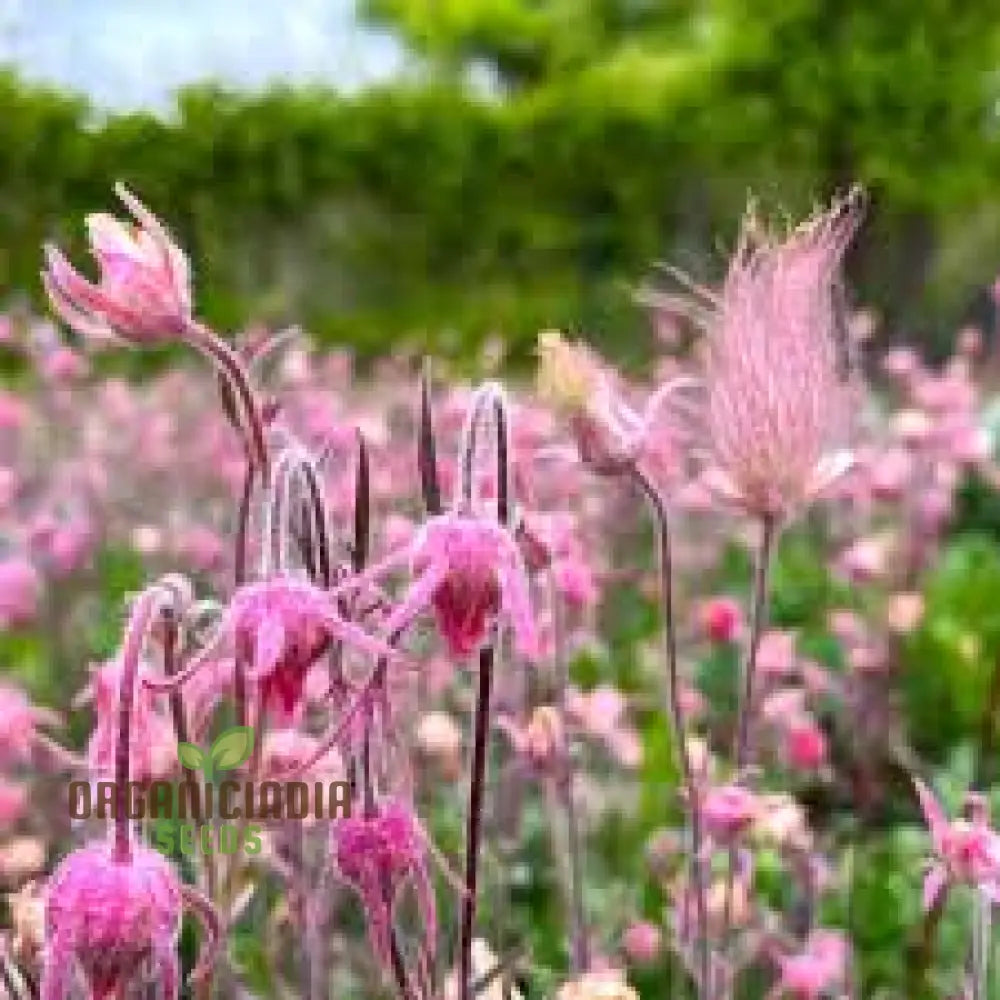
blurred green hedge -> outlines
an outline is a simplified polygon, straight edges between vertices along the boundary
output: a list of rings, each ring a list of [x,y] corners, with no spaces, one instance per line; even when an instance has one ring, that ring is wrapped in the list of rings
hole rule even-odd
[[[402,81],[351,95],[279,88],[254,97],[200,87],[180,94],[172,117],[135,114],[98,117],[79,99],[24,85],[13,75],[0,76],[0,291],[38,293],[39,244],[52,238],[81,250],[83,213],[111,206],[111,182],[123,178],[168,221],[195,256],[200,309],[214,322],[231,327],[249,316],[305,322],[323,338],[346,340],[370,354],[407,340],[461,356],[491,334],[502,334],[522,356],[539,326],[560,325],[600,333],[620,356],[642,356],[642,323],[627,293],[663,257],[702,276],[717,271],[751,187],[770,204],[798,212],[855,178],[867,183],[875,196],[871,227],[852,266],[862,296],[927,336],[954,319],[975,288],[992,279],[1000,253],[999,32],[988,5],[888,2],[884,4],[714,0],[693,4],[608,0],[579,6],[560,0],[474,0],[436,4],[407,0],[370,0],[368,7],[414,45],[417,70]]]

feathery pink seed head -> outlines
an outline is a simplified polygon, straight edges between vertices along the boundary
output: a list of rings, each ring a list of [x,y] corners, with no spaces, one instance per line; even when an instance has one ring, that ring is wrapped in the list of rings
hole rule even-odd
[[[850,456],[842,449],[853,397],[849,386],[848,347],[834,303],[840,263],[861,218],[861,197],[857,190],[780,241],[765,231],[754,213],[748,216],[724,286],[718,313],[709,331],[705,367],[705,412],[711,469],[707,482],[717,492],[755,516],[786,520],[847,468]]]

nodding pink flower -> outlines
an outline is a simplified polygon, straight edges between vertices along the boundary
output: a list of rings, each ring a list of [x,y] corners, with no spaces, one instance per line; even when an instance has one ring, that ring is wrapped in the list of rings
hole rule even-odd
[[[702,633],[711,643],[726,644],[734,642],[740,633],[742,625],[742,611],[738,602],[729,597],[721,596],[708,599],[700,606],[699,620]]]
[[[10,557],[0,562],[0,625],[7,628],[28,624],[36,617],[42,594],[42,582],[38,572],[32,563],[22,557]]]
[[[809,502],[849,468],[852,454],[842,447],[853,401],[848,370],[849,348],[834,302],[840,262],[859,224],[862,198],[857,188],[823,214],[817,214],[780,243],[764,230],[755,214],[748,215],[709,330],[705,363],[706,417],[711,472],[708,481],[718,494],[753,515],[781,521]]]
[[[972,806],[969,819],[948,820],[942,808],[926,784],[914,777],[913,781],[930,834],[935,857],[926,875],[923,888],[923,904],[926,911],[939,904],[952,884],[963,884],[973,887],[994,902],[1000,902],[1000,836],[989,827],[989,817],[984,803],[977,796],[968,796],[967,803]]]
[[[660,465],[665,456],[668,464],[674,452],[668,427],[656,428],[661,432],[654,441],[651,431],[661,411],[666,409],[676,391],[692,384],[691,379],[674,379],[664,384],[650,397],[642,413],[637,412],[617,393],[598,358],[585,344],[568,342],[556,331],[544,331],[538,338],[539,367],[537,380],[539,397],[559,410],[567,420],[583,463],[600,475],[619,475],[631,469],[648,447],[659,453]]]
[[[422,922],[425,941],[431,951],[438,932],[435,899],[427,867],[425,835],[411,808],[399,800],[389,800],[375,807],[374,812],[337,821],[331,828],[332,855],[339,873],[358,893],[366,911],[369,936],[374,955],[388,968],[392,960],[392,933],[394,908],[400,891],[408,884],[413,888]]]
[[[381,574],[394,563],[407,556],[415,578],[385,625],[390,635],[405,629],[425,607],[432,607],[439,630],[451,655],[459,659],[472,656],[488,638],[491,629],[502,616],[511,624],[519,653],[531,659],[538,655],[538,636],[530,598],[527,571],[521,551],[513,535],[495,520],[454,512],[430,518],[419,530],[410,546],[365,574],[369,578]],[[357,581],[348,582],[347,587],[356,586]]]
[[[840,932],[825,930],[817,930],[810,935],[803,950],[796,955],[778,957],[779,979],[769,995],[769,1000],[788,998],[795,1000],[818,1000],[844,981],[849,946]]]
[[[707,834],[718,842],[729,842],[745,832],[753,823],[759,814],[760,803],[757,796],[750,790],[735,784],[710,788],[705,794],[702,804],[702,814]]]
[[[143,970],[152,965],[163,997],[172,999],[178,996],[179,970],[176,947],[182,919],[183,901],[181,885],[171,864],[160,854],[135,843],[129,860],[115,860],[109,844],[84,847],[67,856],[51,876],[45,892],[45,948],[41,1000],[66,1000],[71,994],[81,972],[94,1000],[109,1000],[123,994]]]
[[[144,678],[144,684],[156,691],[168,691],[184,684],[209,662],[217,659],[219,644],[229,641],[240,656],[243,651],[249,661],[248,681],[257,685],[262,705],[272,709],[279,721],[286,721],[302,708],[306,680],[313,664],[333,642],[342,641],[373,657],[399,658],[400,654],[382,641],[369,635],[357,625],[341,617],[331,594],[303,580],[284,577],[245,585],[237,590],[213,636],[182,672],[171,679]]]
[[[158,219],[120,183],[115,191],[137,222],[134,232],[120,221],[106,214],[93,214],[87,218],[90,248],[99,266],[100,275],[96,285],[83,277],[56,247],[46,247],[46,268],[42,275],[45,288],[55,312],[66,324],[83,336],[104,340],[111,334],[137,344],[167,343],[183,334],[191,322],[191,289],[188,263],[182,251],[175,245]]]

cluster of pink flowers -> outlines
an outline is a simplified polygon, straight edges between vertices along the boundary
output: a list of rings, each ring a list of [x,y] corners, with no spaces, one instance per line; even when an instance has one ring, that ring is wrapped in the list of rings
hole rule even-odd
[[[922,623],[921,576],[937,555],[965,472],[1000,484],[983,431],[972,338],[940,373],[903,348],[884,358],[892,414],[865,410],[853,326],[842,305],[840,265],[863,217],[857,190],[789,232],[778,233],[749,212],[720,290],[690,286],[691,301],[651,294],[655,322],[679,307],[695,329],[695,349],[659,358],[651,386],[631,386],[589,348],[550,331],[540,336],[537,392],[511,392],[494,382],[439,391],[407,356],[380,362],[371,392],[344,353],[313,352],[292,335],[247,329],[232,346],[198,319],[187,259],[161,222],[122,187],[135,228],[102,214],[87,220],[98,280],[85,279],[56,248],[47,249],[44,282],[56,314],[80,339],[67,347],[51,324],[21,316],[0,328],[0,347],[28,362],[31,397],[0,395],[0,632],[17,636],[44,628],[65,715],[36,707],[15,682],[0,687],[0,878],[9,888],[17,934],[2,944],[40,983],[43,1000],[61,1000],[80,988],[108,999],[153,980],[166,998],[181,993],[178,941],[186,908],[202,923],[199,990],[215,976],[234,989],[243,972],[227,945],[256,918],[281,987],[326,996],[338,980],[329,941],[352,940],[343,963],[372,996],[390,985],[404,1000],[517,994],[518,950],[476,938],[482,898],[504,913],[511,887],[494,870],[513,860],[529,796],[543,812],[564,904],[569,972],[559,997],[637,997],[627,977],[669,961],[702,1000],[736,994],[748,969],[768,977],[762,996],[817,1000],[851,989],[851,943],[845,931],[817,923],[817,899],[842,891],[832,840],[813,829],[798,792],[846,792],[867,805],[881,793],[871,746],[899,731],[890,681],[899,640]],[[353,814],[333,820],[264,819],[260,857],[195,855],[182,866],[147,846],[148,830],[126,811],[129,787],[197,781],[177,745],[206,743],[225,721],[253,728],[254,745],[226,776],[244,782],[349,783]],[[801,630],[770,621],[771,576],[782,536],[815,503],[824,502],[833,576],[866,598],[824,610],[843,670],[820,661]],[[981,800],[971,796],[968,817],[949,821],[924,783],[916,780],[933,854],[923,893],[930,912],[963,886],[992,901],[1000,890],[1000,846]],[[605,914],[585,853],[598,823],[661,806],[664,826],[649,842],[647,873],[663,892],[664,912],[641,911],[634,886],[614,883],[624,904]],[[155,581],[132,597],[117,651],[89,668],[77,637],[95,615],[96,557],[132,552]],[[50,845],[27,806],[32,782],[42,774],[118,785],[115,815],[60,826]],[[97,352],[166,344],[188,346],[210,370],[178,368],[136,384],[94,375]],[[645,634],[619,668],[605,628],[608,608],[624,596],[630,605],[659,600],[658,646]],[[431,803],[445,796],[450,810],[467,775],[462,849],[437,847]],[[785,913],[756,890],[759,851],[781,858],[796,908]],[[714,582],[734,543],[754,556],[749,585]],[[84,753],[65,750],[50,733],[83,711],[91,722]],[[650,571],[638,498],[656,527],[656,571]],[[714,697],[712,669],[731,679],[737,708]],[[368,933],[350,936],[346,896],[356,896]],[[651,774],[667,745],[676,759],[671,774]],[[45,877],[47,847],[63,858]],[[652,808],[636,777],[657,790]]]

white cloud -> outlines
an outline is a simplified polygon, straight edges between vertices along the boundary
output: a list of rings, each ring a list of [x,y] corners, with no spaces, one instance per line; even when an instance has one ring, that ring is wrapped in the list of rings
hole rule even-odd
[[[13,64],[28,77],[82,90],[99,106],[125,108],[142,106],[167,107],[170,93],[183,84],[209,78],[244,87],[261,87],[271,80],[303,81],[324,80],[349,89],[398,71],[402,58],[398,47],[390,37],[360,27],[351,0],[81,0],[0,0],[0,61]]]

